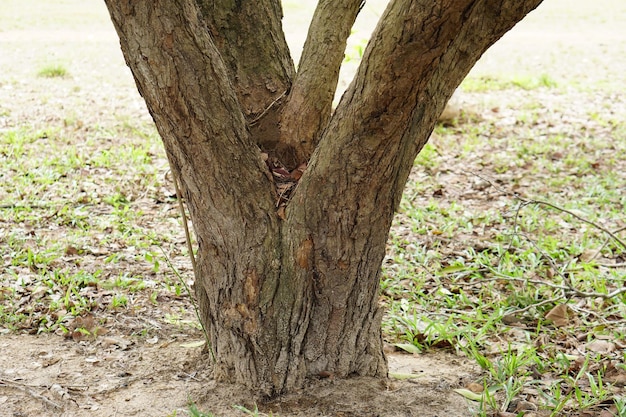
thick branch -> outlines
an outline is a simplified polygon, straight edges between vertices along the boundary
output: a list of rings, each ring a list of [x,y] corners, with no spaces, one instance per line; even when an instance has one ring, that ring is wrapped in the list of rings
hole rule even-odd
[[[270,394],[283,389],[287,379],[300,375],[291,368],[301,366],[301,360],[284,359],[291,344],[301,343],[289,321],[306,322],[306,312],[292,313],[294,303],[303,297],[305,281],[292,281],[292,276],[285,274],[280,246],[279,218],[275,213],[275,189],[258,147],[250,134],[227,68],[203,23],[194,0],[105,0],[118,33],[125,57],[158,128],[174,170],[181,182],[198,240],[198,251],[195,287],[200,313],[217,360],[212,369],[215,378],[249,383]],[[274,308],[291,314],[273,313]],[[284,295],[274,301],[276,294]]]
[[[279,110],[284,101],[278,99],[284,97],[290,88],[295,71],[281,25],[282,11],[280,0],[239,1],[225,0],[193,0],[198,4],[206,24],[227,68],[231,82],[234,87],[243,112],[250,124],[250,132],[257,144],[264,149],[274,148],[279,138],[278,125]]]
[[[376,288],[380,275],[372,273],[368,263],[382,264],[389,228],[415,157],[427,140],[448,99],[484,51],[542,0],[445,0],[434,2],[430,0],[392,0],[374,33],[355,79],[343,97],[311,158],[310,162],[286,210],[287,223],[309,234],[313,243],[318,285],[315,295],[320,301],[312,307],[311,317],[320,317],[330,299],[337,313],[336,321],[348,321],[354,319],[340,316],[342,306],[362,303],[362,288]],[[316,322],[309,326],[307,337],[323,339],[328,351],[339,348],[340,336],[328,332]],[[304,352],[319,364],[333,360],[317,352]]]
[[[320,0],[314,14],[303,50],[296,77],[287,103],[281,115],[281,141],[294,151],[291,159],[283,162],[294,166],[308,160],[319,139],[319,134],[326,125],[332,110],[332,103],[337,85],[340,67],[344,57],[347,40],[363,0],[338,1],[334,0]]]
[[[273,210],[272,186],[265,175],[266,168],[256,145],[251,139],[246,127],[246,122],[220,54],[200,20],[197,7],[193,0],[135,0],[131,2],[124,0],[105,0],[117,31],[126,60],[163,140],[167,153],[183,184],[191,211],[215,201],[221,201],[210,216],[192,216],[197,235],[215,237],[213,244],[227,245],[219,240],[235,229],[246,235],[245,223],[233,222],[240,210],[242,219],[255,213],[266,220],[266,211]]]
[[[355,79],[342,98],[314,154],[307,173],[315,178],[305,176],[300,185],[318,182],[338,181],[350,183],[345,189],[354,191],[354,195],[342,197],[341,201],[358,201],[362,199],[382,199],[391,210],[397,206],[415,156],[427,141],[439,115],[453,92],[483,53],[489,47],[528,13],[540,4],[542,0],[446,0],[435,2],[428,0],[392,0],[380,21],[367,47]],[[334,191],[328,191],[329,197],[336,195]],[[328,198],[330,205],[338,199]]]
[[[226,66],[245,115],[250,119],[259,116],[269,104],[288,89],[295,72],[293,64],[281,25],[282,13],[280,0],[239,1],[225,0],[194,0],[198,5],[215,44]]]

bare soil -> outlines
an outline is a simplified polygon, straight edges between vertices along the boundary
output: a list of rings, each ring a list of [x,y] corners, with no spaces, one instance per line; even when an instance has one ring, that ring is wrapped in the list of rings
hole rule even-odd
[[[223,416],[240,416],[245,414],[232,406],[239,405],[253,410],[257,405],[261,413],[285,416],[472,416],[469,403],[452,389],[465,387],[479,379],[480,371],[465,358],[448,352],[412,355],[389,351],[390,373],[420,375],[410,380],[390,379],[386,381],[358,378],[342,381],[329,378],[311,381],[303,391],[269,402],[244,389],[215,382],[208,378],[210,363],[200,348],[183,346],[203,338],[198,328],[168,322],[163,319],[168,312],[185,310],[185,320],[193,320],[192,307],[184,297],[162,297],[156,306],[138,297],[139,309],[105,313],[99,318],[108,331],[97,338],[74,339],[54,334],[28,334],[0,333],[0,416],[146,416],[185,415],[190,398],[202,409]],[[151,121],[122,58],[115,34],[102,3],[88,0],[89,7],[80,7],[80,24],[45,18],[49,5],[40,10],[41,20],[23,17],[19,1],[7,1],[8,11],[15,13],[15,26],[0,32],[0,129],[9,129],[26,125],[35,129],[64,124],[78,142],[97,127],[119,124],[121,119]],[[550,30],[547,38],[534,27],[522,27],[497,47],[509,65],[526,65],[531,72],[532,63],[520,63],[528,54],[518,52],[513,60],[508,58],[513,44],[533,51],[532,59],[541,67],[559,68],[554,76],[571,77],[568,71],[576,72],[582,81],[599,74],[607,79],[606,86],[621,85],[626,72],[625,54],[614,53],[626,50],[624,36],[614,32],[609,29],[595,33],[597,37],[579,36],[572,42],[584,42],[583,48],[590,53],[576,66],[553,64],[572,43],[571,32]],[[146,200],[143,215],[156,230],[166,230],[173,235],[171,243],[181,248],[185,245],[182,231],[172,231],[168,218],[177,216],[174,203],[166,209]],[[490,112],[492,102],[511,100],[507,92],[490,96],[466,96],[464,104],[491,117],[501,117]],[[35,77],[38,66],[57,60],[69,64],[71,76],[60,80]],[[573,99],[587,101],[591,107],[600,107],[612,93],[608,92],[594,103],[585,95],[541,97],[543,101],[565,106]],[[149,267],[128,262],[114,266],[150,275]],[[494,70],[496,58],[488,55],[477,71],[484,74]],[[185,275],[191,270],[182,253],[172,260]],[[166,175],[167,165],[162,151],[156,150],[160,175]],[[81,1],[64,1],[58,7],[69,14]],[[58,237],[62,231],[43,229],[32,232]],[[95,251],[88,262],[102,262],[105,254]],[[23,226],[0,224],[0,234]],[[101,146],[124,146],[123,140],[118,138]],[[534,19],[542,23],[550,20],[539,15]],[[587,70],[585,63],[594,66],[594,74]],[[623,96],[619,111],[623,115]],[[568,9],[569,4],[556,2]],[[148,327],[147,333],[136,336]]]
[[[186,340],[186,335],[173,334],[164,339],[135,342],[119,335],[103,336],[94,341],[75,342],[52,335],[5,335],[0,341],[0,416],[165,416],[177,412],[183,416],[189,399],[219,416],[244,415],[232,406],[239,405],[254,410],[257,405],[260,412],[291,416],[469,416],[466,401],[450,389],[473,381],[475,369],[460,358],[446,353],[418,356],[395,353],[389,355],[390,371],[404,374],[418,374],[418,378],[407,381],[394,380],[384,381],[368,378],[356,378],[345,381],[328,378],[312,381],[300,392],[269,402],[240,387],[217,383],[207,377],[208,359],[200,348],[181,348],[181,340]]]

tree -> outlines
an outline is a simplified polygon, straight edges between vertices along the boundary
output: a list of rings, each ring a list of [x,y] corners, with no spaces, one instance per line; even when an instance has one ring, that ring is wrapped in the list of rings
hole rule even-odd
[[[378,304],[380,269],[390,226],[415,157],[427,141],[448,99],[485,50],[542,2],[538,0],[391,0],[365,51],[356,76],[334,111],[331,107],[347,39],[363,0],[319,0],[296,73],[281,27],[282,10],[280,0],[105,0],[120,38],[122,51],[157,127],[188,206],[197,241],[195,289],[201,315],[216,361],[212,370],[216,379],[246,384],[270,396],[300,387],[308,376],[331,373],[340,378],[355,375],[385,377],[387,372],[380,327],[382,311]]]

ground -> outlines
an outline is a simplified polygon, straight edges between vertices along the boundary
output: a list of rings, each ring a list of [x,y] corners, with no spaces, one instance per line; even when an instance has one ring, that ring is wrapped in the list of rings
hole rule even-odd
[[[254,394],[239,388],[216,383],[205,376],[207,360],[200,355],[200,348],[183,348],[180,344],[190,338],[188,334],[170,334],[162,340],[135,342],[120,335],[103,337],[92,343],[79,343],[63,340],[53,335],[24,335],[3,337],[0,343],[2,378],[1,407],[17,415],[110,416],[165,416],[176,412],[183,416],[189,398],[221,415],[244,415],[232,407],[238,405],[254,410],[257,400]],[[313,383],[303,391],[259,406],[260,410],[286,416],[351,416],[356,415],[407,416],[467,416],[467,405],[460,395],[453,393],[449,388],[463,385],[473,380],[476,369],[453,355],[440,353],[420,357],[394,353],[389,359],[392,371],[419,376],[411,382],[396,381],[384,382],[363,377],[347,381],[320,380]],[[440,364],[435,369],[432,365],[434,360]]]
[[[392,232],[384,268],[382,303],[389,308],[383,324],[392,378],[384,382],[363,378],[341,381],[326,378],[310,382],[304,391],[267,403],[240,388],[217,384],[207,377],[208,360],[201,345],[203,337],[186,290],[192,279],[178,207],[164,154],[142,100],[123,61],[114,31],[101,1],[8,1],[4,0],[0,33],[0,260],[0,416],[146,416],[187,415],[189,400],[218,416],[241,416],[258,406],[258,415],[303,416],[469,416],[482,412],[467,392],[478,392],[498,376],[469,353],[473,345],[465,331],[444,338],[444,326],[428,333],[438,317],[458,325],[487,290],[509,301],[511,288],[484,272],[479,283],[472,274],[496,266],[497,261],[474,267],[478,254],[496,252],[496,246],[513,228],[550,215],[522,212],[533,204],[517,204],[537,196],[562,207],[578,201],[577,211],[613,232],[626,227],[626,128],[626,32],[626,6],[617,1],[594,2],[549,0],[487,53],[461,88],[457,103],[462,111],[454,121],[438,128],[416,164]],[[533,344],[544,358],[565,356],[573,373],[597,372],[595,363],[576,364],[576,354],[593,352],[595,362],[603,365],[607,394],[589,406],[589,415],[617,415],[612,401],[623,397],[626,351],[623,297],[615,302],[568,292],[573,317],[544,334],[540,304],[552,297],[557,305],[562,288],[548,286],[554,293],[524,301],[529,284],[558,275],[562,264],[586,266],[584,259],[596,258],[591,273],[601,278],[606,293],[624,286],[626,256],[617,244],[600,246],[589,224],[556,216],[551,234],[561,237],[559,250],[568,250],[569,259],[561,259],[545,248],[534,251],[553,262],[549,269],[537,259],[533,271],[504,315],[492,303],[476,309],[510,326],[480,342],[480,353],[498,363],[507,347]],[[538,390],[550,393],[559,374],[532,366],[532,379],[509,400],[498,399],[502,415],[548,415],[538,406]],[[349,46],[341,85],[346,85],[381,2],[367,2],[364,17]],[[296,53],[309,8],[286,2],[289,41]],[[588,320],[601,314],[600,324]]]

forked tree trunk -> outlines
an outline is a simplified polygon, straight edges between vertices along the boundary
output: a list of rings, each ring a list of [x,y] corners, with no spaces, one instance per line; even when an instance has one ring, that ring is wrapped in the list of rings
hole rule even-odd
[[[326,372],[340,378],[352,375],[386,376],[387,368],[380,328],[382,311],[378,304],[379,281],[387,234],[415,156],[426,142],[447,100],[483,52],[542,0],[392,0],[373,35],[356,76],[332,115],[331,105],[346,40],[362,1],[320,0],[296,75],[280,25],[281,8],[278,0],[239,1],[221,0],[105,0],[121,41],[122,50],[161,135],[168,157],[181,183],[197,239],[196,295],[215,357],[214,375],[217,379],[243,383],[271,396],[301,386],[306,377]]]

